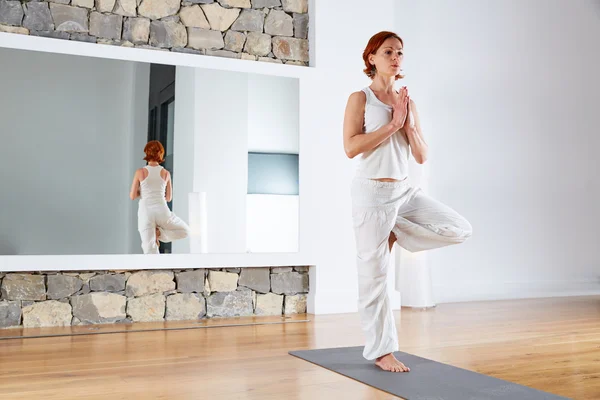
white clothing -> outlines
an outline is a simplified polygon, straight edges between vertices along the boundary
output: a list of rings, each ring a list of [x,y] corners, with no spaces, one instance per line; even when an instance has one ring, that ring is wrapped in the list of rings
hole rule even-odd
[[[387,294],[387,274],[390,255],[388,240],[391,232],[396,235],[398,245],[411,252],[415,252],[442,247],[463,242],[471,236],[472,228],[470,223],[452,209],[426,195],[418,188],[411,187],[406,180],[398,182],[383,182],[365,178],[355,177],[352,183],[351,193],[352,201],[352,216],[357,252],[357,265],[359,292],[358,305],[362,328],[367,339],[362,355],[370,361],[386,354],[398,351],[398,343],[397,332],[391,306]]]
[[[160,165],[154,166],[147,165],[145,168],[148,173],[147,177],[142,181],[140,183],[140,194],[141,200],[147,205],[166,205],[166,198],[165,198],[167,182],[161,177],[161,173],[164,168]]]
[[[382,178],[392,178],[398,180],[404,180],[408,175],[409,144],[405,135],[400,129],[372,150],[359,154],[356,175],[358,177],[375,179]],[[392,117],[392,107],[380,101],[369,87],[362,89],[366,96],[363,131],[366,134],[376,131],[390,122]]]
[[[166,190],[166,181],[160,176],[163,166],[146,166],[149,175],[140,183],[140,200],[138,206],[138,229],[140,234],[142,247],[144,254],[158,254],[159,250],[156,241],[156,227],[160,232],[159,240],[162,242],[170,242],[174,240],[182,239],[189,236],[190,230],[187,224],[174,214],[168,207],[165,196]]]

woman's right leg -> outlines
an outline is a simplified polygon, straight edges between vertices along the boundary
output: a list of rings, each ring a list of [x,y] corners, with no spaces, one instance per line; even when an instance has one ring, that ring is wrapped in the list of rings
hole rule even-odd
[[[159,249],[156,240],[156,225],[151,212],[144,205],[140,204],[138,210],[138,229],[141,240],[141,246],[144,254],[159,254]]]
[[[378,191],[372,185],[359,183],[354,183],[352,192],[353,212],[353,222],[357,252],[357,265],[359,296],[358,305],[361,324],[366,340],[363,355],[367,360],[377,360],[377,364],[382,368],[399,372],[405,370],[405,366],[389,355],[398,350],[398,336],[394,318],[387,291],[387,275],[390,258],[390,233],[395,221],[395,217],[397,213],[397,205],[386,201],[386,189]],[[385,356],[390,357],[382,361]]]

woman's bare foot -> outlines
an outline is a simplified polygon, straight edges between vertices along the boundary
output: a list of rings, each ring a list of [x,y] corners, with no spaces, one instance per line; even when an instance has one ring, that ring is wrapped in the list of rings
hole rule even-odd
[[[160,235],[160,231],[158,227],[157,227],[155,231],[156,241],[156,245],[159,246],[160,246],[159,239]]]
[[[395,372],[408,372],[411,370],[401,362],[396,359],[392,353],[391,353],[384,356],[377,358],[375,364],[382,369],[386,371]]]

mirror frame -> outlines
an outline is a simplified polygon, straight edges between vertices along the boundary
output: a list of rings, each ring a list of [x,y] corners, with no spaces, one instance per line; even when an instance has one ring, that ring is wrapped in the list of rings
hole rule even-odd
[[[299,209],[299,220],[298,251],[293,253],[241,253],[223,254],[219,253],[197,254],[120,254],[56,255],[0,255],[0,272],[39,271],[123,270],[158,269],[218,268],[224,267],[314,266],[314,259],[302,245],[306,236],[302,228],[303,207],[301,202]],[[172,65],[176,66],[251,73],[274,76],[298,78],[299,84],[299,118],[301,122],[303,113],[302,100],[303,84],[315,76],[314,59],[314,46],[311,45],[310,66],[300,66],[207,56],[114,46],[73,41],[57,40],[49,38],[0,32],[0,47],[4,48],[89,57]],[[302,160],[300,160],[299,185],[303,193]],[[300,122],[299,133],[299,145],[302,149],[303,126]],[[314,44],[314,34],[309,39]]]

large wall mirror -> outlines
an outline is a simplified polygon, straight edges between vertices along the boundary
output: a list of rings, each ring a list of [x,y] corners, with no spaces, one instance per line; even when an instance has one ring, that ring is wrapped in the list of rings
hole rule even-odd
[[[298,79],[292,78],[115,60],[0,48],[2,62],[0,110],[3,167],[0,171],[3,187],[0,193],[0,255],[59,255],[173,253],[172,254],[298,252],[299,162],[299,140]],[[184,227],[184,232],[170,240],[169,231],[159,232],[156,249],[146,249],[143,244],[156,237],[144,237],[140,213],[141,198],[130,199],[130,194],[136,170],[145,168],[144,189],[148,193],[161,187],[162,167],[170,172],[171,198],[151,204],[161,210],[155,218]],[[159,141],[164,149],[164,158],[157,169],[147,165],[144,149],[149,141]]]

